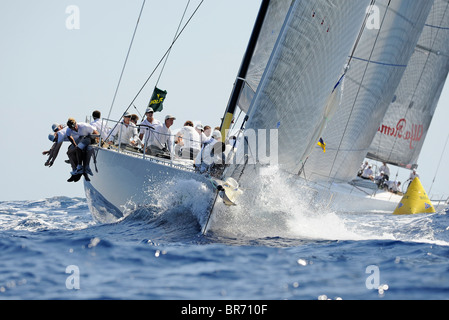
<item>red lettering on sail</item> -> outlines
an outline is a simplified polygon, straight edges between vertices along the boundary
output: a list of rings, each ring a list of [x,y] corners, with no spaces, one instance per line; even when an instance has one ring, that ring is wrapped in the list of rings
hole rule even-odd
[[[383,124],[379,127],[378,131],[381,134],[405,140],[405,141],[409,141],[409,146],[411,150],[415,148],[414,142],[420,142],[424,134],[424,127],[422,124],[418,125],[419,124],[413,124],[408,128],[406,119],[400,119],[395,127],[391,127]]]

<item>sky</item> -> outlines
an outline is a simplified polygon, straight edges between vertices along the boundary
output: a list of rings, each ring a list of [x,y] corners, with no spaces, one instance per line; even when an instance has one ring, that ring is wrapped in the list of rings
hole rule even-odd
[[[16,0],[0,2],[0,135],[2,150],[0,164],[3,171],[0,181],[0,201],[13,200],[38,200],[57,196],[84,197],[83,183],[66,183],[70,175],[70,166],[64,163],[66,147],[63,147],[53,167],[44,167],[46,157],[41,154],[52,146],[48,138],[53,123],[66,123],[70,116],[81,122],[95,110],[100,110],[105,118],[109,114],[114,94],[142,4],[142,0]],[[155,116],[162,120],[168,113],[177,116],[173,129],[180,128],[187,119],[214,127],[220,124],[227,103],[260,6],[261,0],[206,0],[174,46],[158,86],[168,92],[162,113]],[[188,0],[155,1],[147,0],[123,77],[110,117],[117,120],[132,101],[171,43]],[[449,85],[446,85],[419,161],[419,169],[424,187],[430,189],[449,131],[447,120],[449,116]],[[441,168],[432,190],[432,194],[449,195],[448,148],[444,154]],[[138,111],[143,114],[159,75],[159,69],[134,103]],[[201,0],[191,0],[185,20],[199,4]],[[409,173],[401,170],[401,179]],[[133,107],[130,112],[138,113]]]
[[[142,0],[16,0],[0,2],[0,105],[2,116],[0,122],[0,137],[3,148],[0,164],[3,169],[0,185],[0,200],[36,200],[57,196],[84,197],[83,183],[66,183],[71,168],[64,162],[67,147],[63,146],[54,166],[50,168],[44,166],[46,159],[41,152],[52,147],[48,137],[53,123],[66,123],[69,116],[83,122],[97,108],[105,118],[108,114],[142,4]],[[173,128],[180,128],[187,119],[215,127],[219,125],[227,103],[260,6],[260,0],[206,0],[174,46],[158,86],[168,92],[163,111],[155,117],[162,119],[169,113],[177,117]],[[143,12],[117,97],[110,118],[117,119],[121,116],[171,44],[188,1],[184,0],[159,1],[147,0]],[[159,74],[159,69],[134,104],[140,113],[144,113]],[[68,6],[76,6],[79,11],[79,29],[69,29],[75,26],[73,12],[65,13]],[[185,21],[199,4],[200,0],[191,0]],[[131,112],[138,112],[132,107]]]

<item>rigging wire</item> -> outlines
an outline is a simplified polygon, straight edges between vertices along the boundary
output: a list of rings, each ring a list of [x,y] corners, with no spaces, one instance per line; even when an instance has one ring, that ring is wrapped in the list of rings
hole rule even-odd
[[[356,104],[356,102],[360,93],[362,87],[360,84],[350,113],[341,139],[335,156],[332,165],[331,169],[329,172],[329,179],[332,174],[336,161],[344,139],[344,137],[348,128],[350,120]],[[351,55],[349,62],[350,62],[351,62],[353,58],[358,45],[360,41],[367,24],[368,19],[371,14],[371,10],[374,6],[376,2],[375,0],[371,0],[370,8],[367,13],[356,43]],[[380,26],[379,31],[374,42],[369,58],[362,77],[361,83],[363,83],[363,79],[364,79],[375,48],[380,35],[380,31],[385,21],[386,16],[388,12],[389,7],[392,1],[390,0],[387,6],[387,10],[386,10]]]
[[[124,114],[129,110],[148,83],[164,60],[169,54],[174,45],[177,41],[198,11],[205,0],[201,0],[201,1],[182,28],[177,35],[173,40],[171,44],[157,64],[140,89],[132,100],[129,105],[121,116],[115,126],[110,132],[108,136],[105,140],[107,140],[108,139],[115,128],[120,122],[123,117],[123,114]]]
[[[116,98],[122,79],[127,63],[134,40],[140,21],[144,8],[146,1],[147,0],[143,0],[143,2],[140,11],[133,34],[128,50],[123,67],[122,68],[118,83],[114,94],[110,109],[108,115],[107,119],[109,119],[115,102]]]
[[[435,175],[432,182],[431,186],[428,193],[430,195],[435,182],[437,176],[441,165],[442,161],[443,158],[449,141],[449,134],[446,140],[445,146],[442,153],[436,170]]]
[[[153,76],[156,71],[170,52],[174,45],[177,41],[198,11],[205,0],[202,0],[196,8],[190,17],[179,32],[178,34],[173,40],[171,44],[157,64],[156,66],[151,73],[137,93],[130,103],[125,112],[129,110],[129,109],[136,100],[148,83]]]
[[[176,31],[175,34],[173,41],[175,40],[177,36],[183,21],[186,13],[190,4],[190,1],[192,0],[188,0],[186,7],[183,14]],[[160,73],[155,85],[156,88],[158,84],[164,71],[165,67],[171,52],[171,47],[166,57]]]
[[[371,14],[373,8],[376,2],[376,0],[371,0],[369,7],[365,16],[364,22],[363,22],[361,30],[360,30],[354,46],[350,56],[350,58],[347,64],[349,66],[352,61],[353,57],[354,59],[355,52],[358,46],[362,36],[367,24],[367,22]]]
[[[362,36],[365,29],[373,8],[377,0],[371,0],[371,2],[367,9],[364,20],[360,29],[348,61],[344,69],[343,73],[333,90],[332,95],[336,89],[342,82],[348,71],[351,63],[354,58],[356,49],[357,49]],[[313,151],[312,150],[308,156],[303,155],[303,158],[300,159],[301,164],[302,164],[299,170],[299,176],[304,172],[305,179],[305,167],[308,160],[310,156]],[[331,171],[330,172],[328,178],[330,178],[336,159],[335,156]],[[337,151],[337,155],[341,147],[341,142],[340,141],[340,145]],[[313,9],[314,15],[315,13],[315,9]],[[326,122],[328,119],[326,116]]]
[[[429,63],[433,48],[434,48],[440,31],[440,29],[437,29],[436,34],[433,38],[433,40],[429,47],[431,51],[427,56],[426,61],[423,68],[422,67],[421,73],[417,82],[410,101],[411,101],[412,104],[414,100],[419,86],[422,83],[425,72],[426,67]],[[393,145],[390,151],[390,153],[388,157],[388,162],[391,158],[394,150],[399,137],[395,137]],[[446,6],[444,13],[442,17],[439,25],[442,26],[443,22],[449,7],[449,3],[447,3]],[[404,117],[403,115],[403,119],[406,119],[410,110],[412,110],[410,106],[406,111]],[[379,150],[380,148],[380,142],[379,144]]]

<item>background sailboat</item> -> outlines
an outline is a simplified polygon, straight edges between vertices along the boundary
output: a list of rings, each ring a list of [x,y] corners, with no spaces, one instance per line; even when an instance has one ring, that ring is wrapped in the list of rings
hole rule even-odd
[[[342,101],[339,111],[331,121],[322,136],[327,144],[327,152],[324,156],[318,149],[312,155],[306,165],[307,178],[319,182],[348,182],[354,179],[359,168],[365,157],[382,120],[395,94],[397,88],[407,67],[432,5],[432,1],[376,1],[376,11],[372,13],[373,20],[376,15],[379,19],[378,29],[373,26],[365,29],[346,78]]]
[[[417,45],[391,103],[369,149],[368,158],[385,162],[399,166],[409,168],[417,166],[419,157],[449,71],[449,6],[446,1],[435,0]]]

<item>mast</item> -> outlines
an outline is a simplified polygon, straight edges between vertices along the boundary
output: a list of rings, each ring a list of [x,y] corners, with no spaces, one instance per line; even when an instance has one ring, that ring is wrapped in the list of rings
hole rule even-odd
[[[269,8],[270,0],[263,0],[251,35],[250,40],[241,65],[231,96],[229,100],[227,108],[223,117],[221,126],[220,128],[223,139],[226,137],[226,132],[230,127],[237,105],[238,100],[242,89],[245,83],[245,79],[250,65],[252,56],[253,56],[260,33],[267,13]]]

